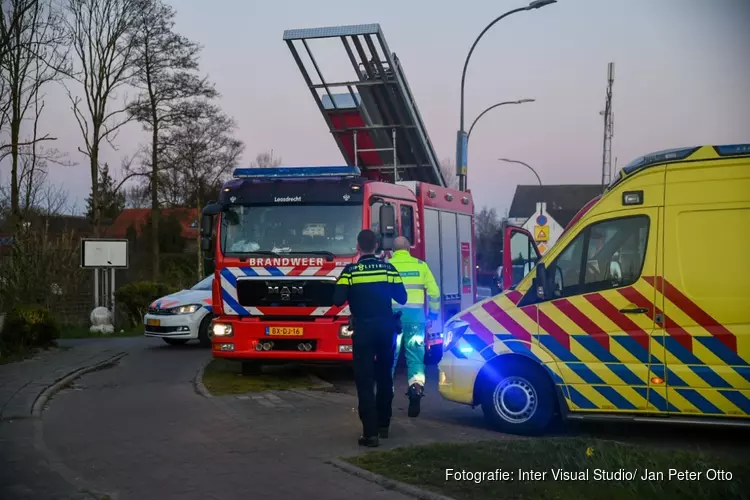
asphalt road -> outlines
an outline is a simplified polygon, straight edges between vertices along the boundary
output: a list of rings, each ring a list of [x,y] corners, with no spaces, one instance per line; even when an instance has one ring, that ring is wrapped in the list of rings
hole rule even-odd
[[[394,492],[346,474],[324,463],[325,459],[361,453],[355,442],[361,428],[354,407],[354,388],[349,367],[310,367],[311,371],[333,383],[341,392],[309,394],[287,393],[237,397],[205,398],[197,395],[193,381],[199,369],[210,357],[209,350],[195,346],[171,347],[153,339],[133,338],[68,342],[116,342],[130,353],[115,367],[86,375],[72,386],[53,397],[42,417],[43,438],[50,460],[67,479],[118,500],[171,499],[298,498],[305,492],[317,491],[319,498],[348,499],[404,498]],[[385,447],[440,440],[492,439],[505,437],[486,428],[481,411],[446,401],[437,393],[435,368],[428,373],[427,397],[423,401],[423,414],[416,420],[406,418],[405,374],[401,371],[397,378],[397,396],[394,402],[394,436]],[[681,448],[695,448],[747,457],[750,441],[745,431],[706,428],[635,425],[579,424],[564,430],[568,433]]]
[[[355,496],[361,499],[406,498],[370,482],[356,478],[325,463],[326,459],[359,453],[357,441],[359,423],[351,409],[337,401],[334,397],[352,398],[334,393],[327,398],[291,394],[287,401],[265,399],[261,405],[248,398],[227,397],[205,398],[195,392],[194,379],[199,369],[210,357],[209,350],[195,346],[172,347],[152,339],[112,339],[130,351],[115,367],[88,374],[52,399],[42,417],[43,435],[47,461],[67,480],[80,488],[114,500],[223,499],[301,498],[306,492],[318,491],[322,498],[349,500]]]
[[[583,436],[682,449],[700,450],[746,458],[750,457],[750,432],[746,429],[653,423],[573,421],[555,429],[553,435]],[[437,389],[438,371],[436,366],[427,366],[427,377],[426,396],[422,402],[421,419],[483,429],[487,428],[480,407],[474,408],[448,401],[441,397]],[[356,394],[356,389],[353,382],[351,369],[327,367],[314,368],[316,374],[346,393]],[[396,393],[393,406],[404,411],[409,404],[405,395],[407,388],[404,361],[402,354],[395,379]]]

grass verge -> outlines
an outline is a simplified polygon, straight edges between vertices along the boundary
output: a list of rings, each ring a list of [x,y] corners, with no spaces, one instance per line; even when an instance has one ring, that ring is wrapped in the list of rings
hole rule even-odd
[[[90,332],[88,326],[64,326],[61,328],[60,337],[62,339],[72,339],[95,338],[128,337],[140,336],[144,334],[144,330],[142,326],[130,327],[123,329],[116,329],[112,334],[105,334],[98,332]]]
[[[560,499],[606,498],[612,500],[639,498],[657,498],[661,500],[692,498],[710,499],[731,498],[747,498],[750,494],[750,463],[697,453],[652,448],[602,440],[578,438],[554,438],[550,439],[523,439],[462,444],[439,444],[401,448],[385,452],[375,452],[347,459],[353,465],[390,478],[459,499],[485,500],[506,498],[521,499]],[[483,480],[456,480],[462,471],[474,473],[493,472],[498,469],[510,475],[506,478],[485,476]],[[677,476],[669,477],[670,469],[701,474],[696,480],[678,480]],[[588,479],[566,480],[554,476],[562,471],[572,474],[588,473]],[[520,477],[519,471],[546,473],[543,478]],[[618,473],[633,473],[634,479],[605,475]],[[710,471],[725,471],[724,481],[712,476]],[[662,473],[663,477],[642,478],[649,472]],[[447,469],[453,469],[454,476],[447,477]]]
[[[265,372],[259,375],[242,375],[240,362],[221,359],[214,359],[206,366],[203,376],[203,383],[208,391],[214,395],[244,394],[250,392],[307,388],[313,387],[316,383],[300,368],[289,369],[285,367],[267,367]],[[272,372],[271,368],[276,368]]]

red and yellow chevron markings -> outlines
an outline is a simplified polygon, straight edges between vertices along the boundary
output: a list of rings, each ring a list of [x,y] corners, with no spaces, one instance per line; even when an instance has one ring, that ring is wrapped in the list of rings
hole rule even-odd
[[[501,354],[517,353],[538,361],[545,366],[557,384],[561,385],[570,408],[585,410],[624,411],[656,411],[660,412],[750,416],[750,349],[738,350],[737,336],[663,278],[648,276],[625,288],[559,299],[536,305],[517,307],[524,294],[513,290],[460,315],[470,328],[450,352],[457,357],[488,361]],[[627,316],[619,311],[629,303],[649,311],[646,315]],[[670,315],[666,315],[653,302],[661,294],[669,305]],[[651,379],[663,379],[663,385],[652,383]]]

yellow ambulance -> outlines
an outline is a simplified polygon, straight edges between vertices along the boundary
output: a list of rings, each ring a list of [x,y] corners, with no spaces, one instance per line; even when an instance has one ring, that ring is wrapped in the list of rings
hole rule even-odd
[[[541,258],[529,233],[517,227],[505,228],[503,262],[505,270],[523,264],[531,272],[513,281],[512,273],[506,274],[503,292],[455,315],[444,327],[444,356],[439,365],[439,390],[446,399],[473,406],[481,406],[488,421],[499,430],[524,434],[542,433],[555,418],[613,418],[750,424],[750,379],[750,144],[677,149],[646,155],[623,168],[597,201],[584,209],[545,256]]]

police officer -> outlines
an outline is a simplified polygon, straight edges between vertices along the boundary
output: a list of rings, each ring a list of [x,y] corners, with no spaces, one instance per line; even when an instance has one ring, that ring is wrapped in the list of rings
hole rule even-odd
[[[425,377],[425,348],[424,339],[426,332],[426,320],[436,320],[440,309],[440,290],[432,273],[426,263],[410,255],[409,251],[410,243],[407,238],[400,236],[394,240],[394,252],[389,261],[399,272],[407,291],[408,297],[405,305],[395,308],[401,311],[402,329],[403,333],[398,335],[393,366],[394,371],[400,350],[402,337],[405,345],[405,357],[407,362],[408,390],[407,394],[409,398],[408,417],[417,417],[420,412],[420,403],[424,393]],[[425,291],[428,298],[429,316],[425,318]]]
[[[334,305],[341,306],[348,301],[352,317],[354,333],[352,338],[355,379],[358,396],[358,409],[364,432],[359,441],[360,445],[374,447],[379,445],[379,437],[387,438],[392,412],[393,386],[392,370],[395,348],[395,338],[399,325],[392,309],[392,301],[402,304],[406,303],[407,293],[399,274],[393,266],[374,256],[378,244],[376,234],[370,230],[363,230],[357,236],[357,249],[361,256],[356,263],[347,265],[342,272],[336,286],[333,299]]]

